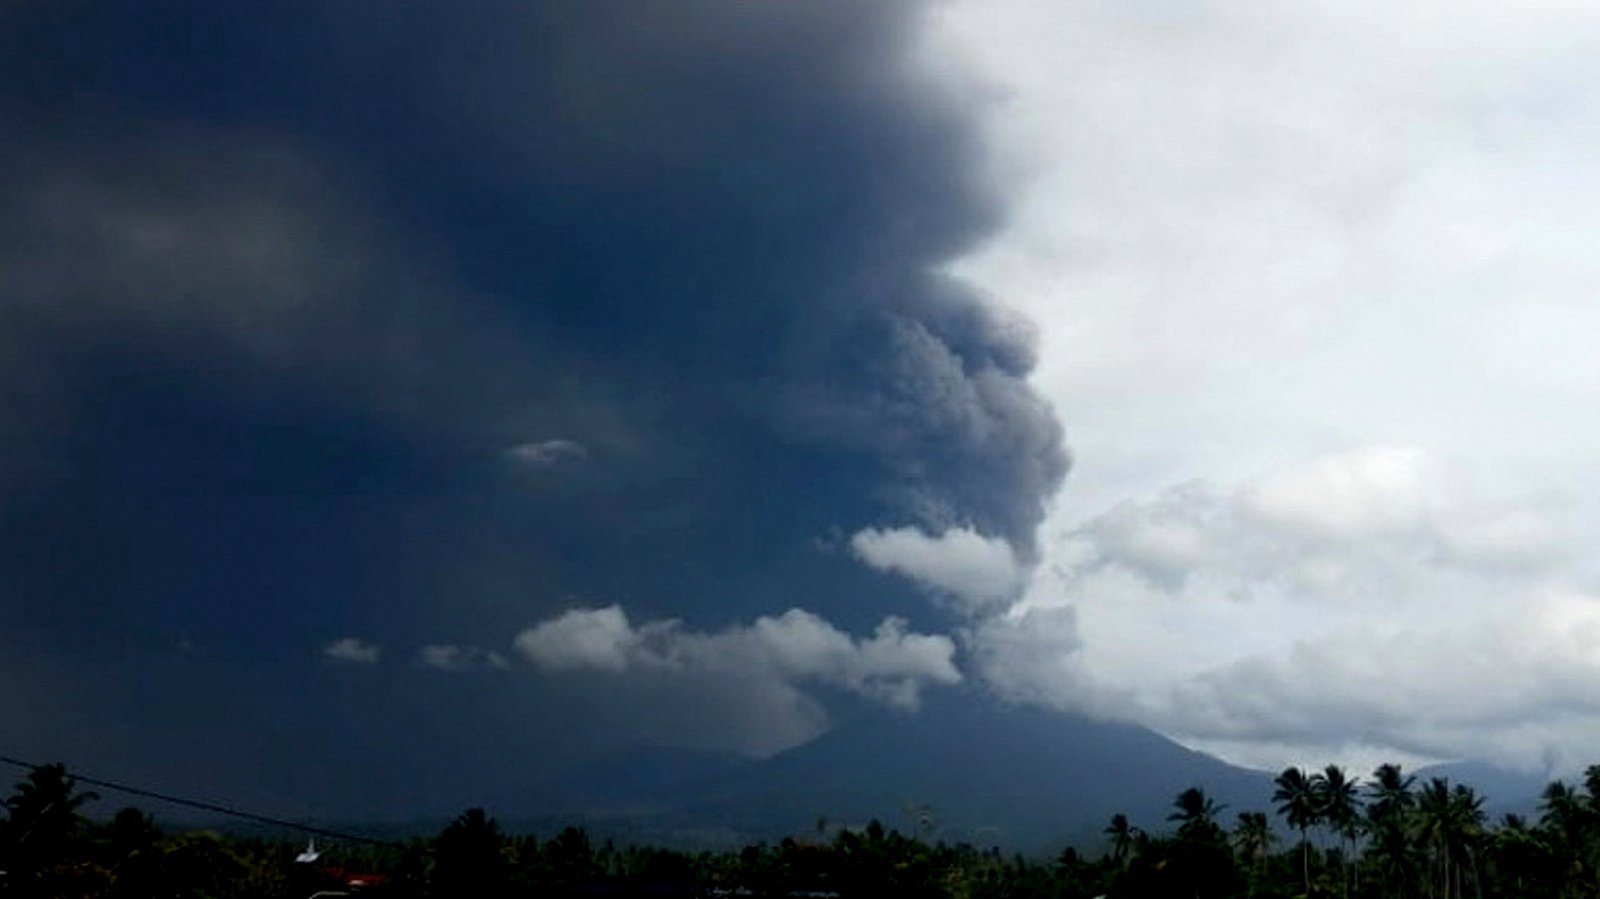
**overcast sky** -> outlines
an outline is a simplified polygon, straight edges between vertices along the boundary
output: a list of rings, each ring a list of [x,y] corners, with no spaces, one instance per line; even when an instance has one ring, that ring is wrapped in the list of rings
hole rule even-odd
[[[1540,770],[1584,765],[1600,739],[1600,583],[1583,549],[1600,524],[1599,428],[1584,415],[1600,398],[1600,267],[1585,244],[1600,219],[1594,15],[1577,3],[1524,4],[1514,19],[1487,3],[906,2],[382,5],[320,0],[246,12],[205,3],[13,4],[0,13],[0,417],[0,673],[8,749],[295,813],[392,815],[508,795],[574,759],[646,742],[764,755],[800,743],[850,715],[914,714],[929,691],[955,691],[1132,721],[1250,765],[1476,757]]]
[[[1600,404],[1600,263],[1587,245],[1600,221],[1595,49],[1600,17],[1588,4],[1213,3],[1151,2],[957,4],[938,13],[938,47],[968,62],[991,86],[982,126],[1010,206],[1002,229],[953,268],[1039,325],[1040,364],[1032,379],[1063,420],[1076,463],[1042,535],[1043,562],[1024,601],[986,627],[998,646],[989,675],[1019,695],[1124,714],[1241,761],[1477,756],[1529,767],[1582,765],[1600,733],[1600,586],[1588,550],[1600,525],[1599,430],[1589,412]]]

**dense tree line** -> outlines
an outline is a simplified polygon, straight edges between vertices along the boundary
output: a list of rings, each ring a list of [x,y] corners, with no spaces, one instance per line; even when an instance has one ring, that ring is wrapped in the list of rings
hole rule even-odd
[[[815,835],[736,850],[691,852],[594,842],[582,829],[568,827],[548,839],[508,834],[481,809],[469,809],[432,838],[389,844],[344,843],[310,860],[299,842],[224,836],[211,832],[165,833],[143,812],[129,807],[105,821],[90,821],[81,810],[95,795],[81,790],[65,769],[57,765],[34,768],[6,800],[0,838],[0,896],[59,899],[71,897],[306,897],[322,891],[377,897],[553,896],[902,897],[1085,899],[1096,897],[1442,899],[1600,896],[1600,765],[1589,769],[1580,788],[1553,782],[1543,794],[1536,821],[1512,815],[1492,824],[1486,820],[1482,797],[1468,786],[1435,779],[1419,784],[1395,765],[1383,765],[1363,782],[1334,765],[1317,772],[1288,769],[1276,779],[1271,811],[1226,812],[1197,787],[1179,794],[1167,819],[1145,827],[1120,814],[1110,818],[1101,845],[1066,848],[1054,859],[1035,859],[899,833],[874,821],[860,827],[818,827]]]

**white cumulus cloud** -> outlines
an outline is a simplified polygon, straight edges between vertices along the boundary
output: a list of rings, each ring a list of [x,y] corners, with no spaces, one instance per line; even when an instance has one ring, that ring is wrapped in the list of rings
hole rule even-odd
[[[1600,727],[1600,663],[1600,594],[1582,588],[1583,574],[1560,548],[1572,543],[1571,525],[1559,503],[1483,490],[1453,466],[1415,448],[1374,448],[1305,460],[1230,488],[1193,481],[1125,502],[1045,538],[1046,562],[1023,600],[964,634],[976,671],[1005,697],[1141,722],[1236,760],[1267,767],[1326,759],[1478,757],[1529,768],[1581,764],[1585,743]]]
[[[325,657],[343,663],[366,665],[373,665],[379,661],[381,650],[379,645],[354,637],[345,637],[324,645],[323,652]]]
[[[567,439],[548,439],[518,444],[505,450],[506,458],[517,464],[535,468],[550,468],[561,464],[581,461],[588,458],[589,453],[587,448],[579,442]]]
[[[868,528],[856,532],[850,539],[851,549],[858,558],[872,568],[902,576],[937,594],[951,597],[970,607],[976,608],[1015,597],[1026,581],[1027,569],[1018,559],[1011,545],[1003,538],[985,536],[970,528],[951,528],[935,536],[917,528],[876,529]]]
[[[513,646],[529,661],[547,672],[586,670],[611,674],[632,673],[666,678],[712,674],[769,686],[811,684],[829,685],[903,707],[914,707],[924,686],[956,684],[963,679],[954,662],[955,645],[951,637],[908,632],[902,620],[886,618],[868,638],[853,637],[813,614],[797,609],[712,633],[687,630],[676,620],[648,621],[635,626],[618,605],[604,607],[573,609],[518,634]]]
[[[1357,538],[1405,534],[1424,526],[1443,498],[1439,494],[1444,487],[1441,474],[1426,453],[1415,447],[1375,447],[1351,453],[1328,456],[1291,470],[1274,473],[1247,486],[1239,497],[1239,509],[1263,520],[1267,525],[1320,537]]]
[[[522,632],[515,638],[514,647],[531,662],[547,671],[592,670],[620,673],[629,669],[632,654],[642,640],[643,634],[635,631],[621,606],[611,605],[601,608],[575,608]],[[647,630],[660,625],[645,625]]]
[[[442,671],[459,672],[485,668],[504,670],[509,668],[509,662],[498,652],[474,646],[465,646],[450,644],[429,644],[418,648],[417,661],[424,666]]]

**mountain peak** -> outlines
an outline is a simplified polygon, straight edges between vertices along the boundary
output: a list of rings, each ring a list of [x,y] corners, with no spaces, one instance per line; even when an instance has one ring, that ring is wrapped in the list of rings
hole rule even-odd
[[[662,813],[655,825],[716,826],[760,839],[809,832],[820,819],[851,827],[873,819],[940,839],[1034,849],[1098,843],[1100,830],[1114,813],[1126,813],[1135,824],[1157,832],[1164,828],[1174,797],[1185,788],[1199,787],[1232,810],[1268,809],[1271,792],[1270,776],[1245,770],[1183,747],[1145,728],[1034,707],[1000,703],[977,694],[952,692],[929,700],[918,712],[860,712],[810,742],[757,762],[685,763],[682,751],[629,759],[622,779],[649,793]],[[677,797],[664,796],[657,787],[670,782],[683,790]],[[693,770],[701,777],[674,778],[672,771]]]

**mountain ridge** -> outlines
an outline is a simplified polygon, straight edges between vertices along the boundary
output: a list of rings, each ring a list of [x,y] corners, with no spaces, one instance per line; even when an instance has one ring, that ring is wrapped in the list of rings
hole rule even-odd
[[[1137,825],[1153,831],[1163,830],[1175,795],[1196,785],[1232,811],[1270,810],[1271,774],[1238,767],[1182,746],[1146,728],[1007,703],[968,693],[930,698],[917,712],[861,713],[811,741],[765,759],[743,760],[671,749],[636,751],[614,777],[606,764],[588,765],[565,784],[564,809],[548,808],[550,813],[580,811],[585,823],[670,840],[676,830],[727,832],[745,839],[773,839],[865,823],[871,819],[937,839],[1032,850],[1096,842],[1111,814],[1124,813]],[[623,781],[636,785],[632,796],[617,787]]]

